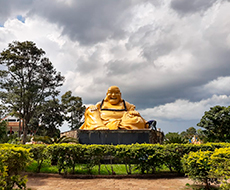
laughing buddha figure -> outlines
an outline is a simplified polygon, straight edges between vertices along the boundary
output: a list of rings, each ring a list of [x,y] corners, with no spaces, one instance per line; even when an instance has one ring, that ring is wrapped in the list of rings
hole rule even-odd
[[[120,89],[116,86],[111,86],[108,90],[105,99],[95,105],[92,105],[87,108],[85,112],[85,120],[84,124],[80,127],[80,129],[87,130],[108,130],[129,129],[133,130],[140,129],[147,129],[149,128],[147,123],[135,109],[134,105],[127,102],[121,98],[121,94]]]

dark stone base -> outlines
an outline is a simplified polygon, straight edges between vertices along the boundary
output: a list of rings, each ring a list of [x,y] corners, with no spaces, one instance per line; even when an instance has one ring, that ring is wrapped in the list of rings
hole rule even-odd
[[[120,144],[131,144],[140,143],[138,144],[145,143],[151,143],[153,144],[158,143],[162,143],[163,141],[163,133],[158,131],[152,130],[82,130],[78,129],[77,132],[77,136],[80,144],[111,144],[115,145]]]

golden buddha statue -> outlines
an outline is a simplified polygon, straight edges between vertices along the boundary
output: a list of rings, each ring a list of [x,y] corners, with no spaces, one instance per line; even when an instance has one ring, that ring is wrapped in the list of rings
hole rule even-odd
[[[121,98],[121,94],[120,89],[116,86],[111,86],[108,90],[105,99],[95,105],[92,105],[87,108],[85,112],[85,120],[84,124],[80,127],[80,129],[89,130],[108,130],[129,129],[147,129],[150,127],[147,123],[135,109],[135,106],[125,101]]]

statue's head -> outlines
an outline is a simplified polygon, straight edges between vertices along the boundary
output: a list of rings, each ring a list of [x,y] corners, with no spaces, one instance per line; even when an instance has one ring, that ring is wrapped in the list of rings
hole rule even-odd
[[[109,88],[106,95],[105,101],[107,101],[113,105],[115,105],[122,101],[121,97],[121,93],[119,88],[116,86],[113,86],[109,87]]]

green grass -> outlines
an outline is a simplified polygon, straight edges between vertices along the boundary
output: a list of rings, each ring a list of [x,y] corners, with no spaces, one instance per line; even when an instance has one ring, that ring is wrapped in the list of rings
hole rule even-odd
[[[101,175],[105,175],[112,174],[112,168],[116,175],[125,175],[127,174],[126,169],[124,164],[111,164],[113,165],[107,164],[108,165],[102,164],[100,169],[100,173]],[[42,165],[40,173],[58,173],[58,167],[56,166],[51,166],[51,164],[47,162],[44,162]],[[86,164],[77,164],[75,167],[75,168],[74,174],[89,174],[89,170],[87,169]],[[34,160],[26,169],[26,172],[32,172],[36,173],[37,169],[37,164]],[[98,171],[99,166],[94,166],[91,171],[90,174],[97,175],[99,174]],[[136,170],[135,171],[133,167],[132,174],[137,174],[141,172],[137,170]],[[72,174],[72,170],[68,170],[67,172]],[[62,172],[63,174],[63,171]]]
[[[44,173],[58,173],[58,169],[57,166],[51,166],[50,163],[46,162],[45,161],[42,165],[41,171],[39,172]],[[27,165],[26,172],[36,172],[37,170],[37,165],[38,165],[36,161],[33,161],[28,167]]]
[[[102,164],[100,168],[100,175],[112,175],[112,171],[114,171],[113,174],[120,175],[127,175],[126,168],[124,164],[106,164],[108,165]],[[98,175],[99,173],[98,168],[99,170],[99,166],[95,166],[91,169],[90,173],[89,171],[86,164],[77,164],[75,167],[74,175],[75,174],[89,174]],[[44,162],[42,165],[40,173],[59,173],[58,168],[57,166],[53,166],[49,163],[51,162]],[[37,165],[36,161],[35,161],[31,163],[26,169],[27,172],[31,172],[36,173],[37,171]],[[169,170],[166,166],[162,166],[162,168],[157,168],[156,171],[157,173],[162,172],[169,172]],[[133,164],[132,169],[132,174],[139,174],[141,173],[140,170],[136,169],[135,168]],[[71,169],[70,168],[67,172],[71,174],[72,173],[73,173]],[[63,169],[60,173],[64,173]]]

